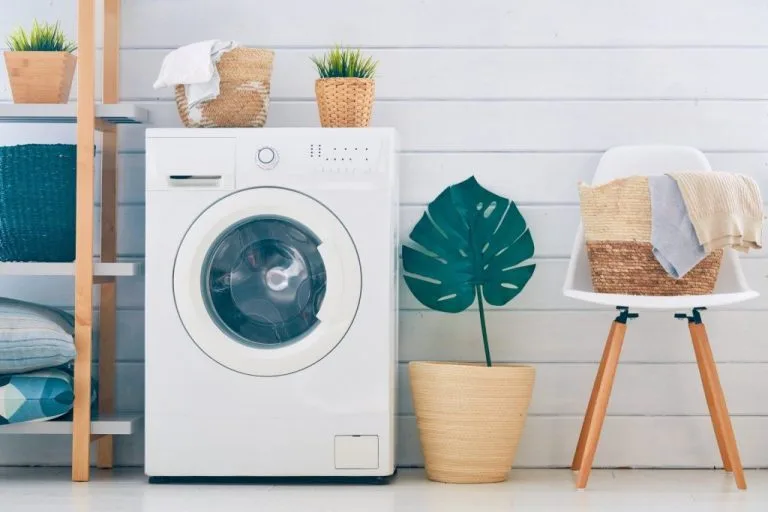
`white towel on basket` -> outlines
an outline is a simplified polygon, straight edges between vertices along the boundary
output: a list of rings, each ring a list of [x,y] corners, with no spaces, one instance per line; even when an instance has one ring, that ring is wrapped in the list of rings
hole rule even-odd
[[[189,107],[194,107],[205,101],[215,99],[220,93],[220,79],[216,64],[223,54],[239,46],[235,41],[208,40],[183,46],[169,53],[164,59],[157,79],[154,84],[154,89],[179,85],[185,85],[187,99]]]

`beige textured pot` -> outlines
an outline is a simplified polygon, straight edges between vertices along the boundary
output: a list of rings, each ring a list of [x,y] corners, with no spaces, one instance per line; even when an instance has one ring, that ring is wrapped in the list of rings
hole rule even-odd
[[[67,103],[76,65],[76,56],[68,52],[22,52],[6,51],[4,55],[14,103]]]
[[[531,397],[536,370],[529,366],[499,364],[492,367],[478,364],[427,362],[411,362],[409,366],[412,394],[427,475],[430,480],[451,483],[483,483],[500,482],[507,479],[524,425]]]
[[[370,123],[375,93],[375,83],[373,79],[353,78],[326,78],[316,80],[315,89],[321,125],[323,127],[367,127]]]

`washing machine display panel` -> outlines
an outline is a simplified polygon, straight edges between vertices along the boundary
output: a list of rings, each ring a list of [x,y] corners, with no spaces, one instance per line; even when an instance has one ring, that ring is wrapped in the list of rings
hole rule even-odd
[[[220,328],[242,343],[259,347],[275,347],[301,340],[316,327],[326,288],[326,271],[319,248],[322,242],[311,230],[297,221],[272,217],[256,217],[231,227],[214,243],[207,255],[201,278],[206,307]]]

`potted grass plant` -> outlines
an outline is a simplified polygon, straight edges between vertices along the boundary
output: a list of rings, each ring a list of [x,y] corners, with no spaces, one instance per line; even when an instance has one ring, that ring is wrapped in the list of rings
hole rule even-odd
[[[36,19],[28,32],[19,26],[7,39],[8,50],[4,55],[14,103],[67,103],[76,64],[76,56],[72,54],[76,49],[75,43],[66,37],[59,24],[39,23]]]
[[[315,84],[315,90],[321,124],[324,127],[367,127],[370,122],[373,106],[375,87],[374,78],[378,62],[369,57],[363,56],[359,49],[350,49],[337,46],[324,55],[311,58],[317,68],[319,76]]]
[[[508,476],[525,421],[534,383],[535,369],[531,366],[493,363],[486,325],[485,305],[504,306],[521,292],[533,274],[536,265],[529,263],[534,251],[534,242],[523,217],[514,203],[485,189],[472,177],[462,182],[448,187],[431,203],[410,234],[410,242],[402,247],[404,276],[407,286],[419,302],[431,309],[448,313],[460,313],[476,303],[478,311],[478,333],[483,349],[484,363],[436,362],[410,362],[409,369],[412,395],[428,479],[450,483],[482,483],[504,481]]]

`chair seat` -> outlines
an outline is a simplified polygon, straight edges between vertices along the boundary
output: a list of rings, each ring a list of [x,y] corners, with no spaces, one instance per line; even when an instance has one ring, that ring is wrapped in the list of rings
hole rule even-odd
[[[738,303],[753,299],[759,296],[757,292],[752,290],[730,293],[718,293],[707,295],[669,296],[647,296],[610,294],[570,289],[563,292],[566,297],[597,304],[612,306],[625,306],[635,310],[671,310],[678,311],[691,309],[695,307],[708,307],[724,306]]]

